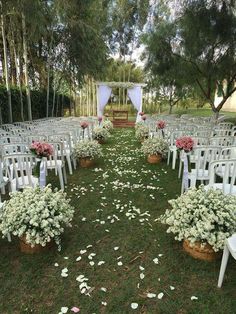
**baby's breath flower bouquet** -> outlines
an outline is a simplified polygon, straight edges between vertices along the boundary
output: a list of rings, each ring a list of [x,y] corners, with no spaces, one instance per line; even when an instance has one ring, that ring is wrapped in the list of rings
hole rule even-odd
[[[97,141],[91,140],[93,141],[87,140],[83,140],[85,141],[81,141],[75,145],[74,149],[73,154],[74,157],[79,159],[80,158],[86,158],[93,159],[97,157],[101,157],[102,155],[102,151],[101,147],[98,143]]]
[[[110,136],[109,131],[105,128],[101,126],[98,126],[94,128],[93,133],[93,139],[100,141],[106,141],[109,137]]]
[[[106,129],[107,131],[111,132],[113,129],[113,124],[110,120],[106,119],[108,120],[104,120],[102,124],[102,127]]]
[[[147,138],[148,138],[149,134],[149,130],[148,126],[147,126],[142,123],[143,124],[136,124],[136,128],[135,135],[136,138],[141,141]]]
[[[164,215],[159,218],[162,223],[169,225],[166,233],[175,233],[175,240],[188,240],[192,246],[194,243],[199,242],[204,246],[208,243],[216,253],[223,248],[226,239],[236,232],[236,196],[228,195],[224,195],[222,191],[210,189],[207,192],[202,184],[198,189],[194,188],[189,190],[176,199],[168,201],[173,209],[167,209]]]
[[[146,155],[158,155],[158,154],[163,156],[166,155],[166,154],[168,150],[168,143],[164,140],[161,138],[156,137],[152,138],[149,138],[144,141],[142,147],[141,146],[141,151]]]
[[[51,185],[48,185],[42,189],[38,186],[34,188],[27,188],[20,192],[10,193],[10,200],[5,202],[0,213],[0,230],[5,238],[9,233],[20,238],[24,237],[26,242],[32,247],[36,245],[40,245],[44,247],[48,243],[53,239],[60,250],[60,236],[64,231],[64,227],[71,226],[71,222],[74,214],[74,209],[70,204],[70,200],[66,198],[66,194],[61,191],[52,190]]]

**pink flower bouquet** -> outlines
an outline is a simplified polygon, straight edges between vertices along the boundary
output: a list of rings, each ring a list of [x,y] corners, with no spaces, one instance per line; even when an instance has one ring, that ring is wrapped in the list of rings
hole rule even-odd
[[[98,118],[99,123],[101,123],[103,119],[102,115],[101,117],[100,115]]]
[[[85,129],[86,128],[88,127],[88,122],[84,121],[83,120],[80,124],[81,128]]]
[[[193,149],[194,145],[194,141],[191,137],[187,136],[183,136],[183,137],[177,139],[176,142],[176,147],[181,150],[184,150],[185,152],[189,152]]]
[[[166,122],[163,120],[161,120],[157,122],[157,128],[162,130],[163,129],[166,127]]]
[[[33,141],[30,147],[30,151],[39,158],[46,157],[48,157],[52,155],[53,153],[53,147],[49,144],[44,142],[40,143],[42,142]]]
[[[144,116],[145,113],[143,112],[139,112],[140,117],[141,116]]]

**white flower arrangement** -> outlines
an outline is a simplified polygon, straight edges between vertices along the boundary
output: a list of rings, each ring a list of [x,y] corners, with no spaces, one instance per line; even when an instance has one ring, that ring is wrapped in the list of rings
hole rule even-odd
[[[109,131],[105,128],[102,127],[102,126],[98,126],[94,128],[93,133],[93,139],[98,140],[102,140],[106,141],[109,137],[110,136]]]
[[[113,129],[113,124],[110,120],[106,119],[108,120],[104,120],[102,124],[102,127],[106,129],[107,131],[111,132]]]
[[[156,137],[152,138],[149,138],[145,140],[141,148],[141,151],[146,155],[157,155],[159,154],[163,156],[166,155],[166,154],[168,150],[168,144],[164,139]]]
[[[167,232],[176,234],[175,239],[179,241],[186,239],[189,240],[192,245],[196,242],[200,242],[203,246],[208,243],[216,252],[224,248],[224,244],[226,239],[236,232],[236,221],[235,217],[236,209],[236,197],[229,195],[225,196],[222,191],[210,189],[206,192],[203,185],[198,188],[191,189],[176,199],[168,201],[172,207],[172,210],[167,209],[164,215],[160,216],[159,220],[163,223],[169,225]]]
[[[63,233],[66,226],[70,227],[74,213],[74,209],[70,204],[70,199],[66,199],[66,194],[61,191],[56,190],[52,190],[51,185],[47,185],[43,190],[38,185],[34,188],[27,188],[22,191],[24,192],[18,192],[10,193],[10,200],[6,201],[4,204],[0,214],[0,229],[4,238],[9,234],[20,237],[25,237],[27,243],[33,247],[38,244],[44,246],[53,239],[54,239],[60,250],[60,235]]]
[[[102,150],[101,145],[99,145],[97,141],[92,140],[85,140],[76,144],[73,151],[73,156],[76,158],[86,158],[93,159],[97,157],[102,157]]]
[[[135,130],[136,130],[141,127],[145,125],[143,121],[138,121],[140,122],[136,122],[135,125]]]
[[[148,138],[149,134],[149,130],[148,126],[147,126],[143,124],[139,124],[137,128],[136,126],[135,136],[138,140],[142,140],[146,138]]]

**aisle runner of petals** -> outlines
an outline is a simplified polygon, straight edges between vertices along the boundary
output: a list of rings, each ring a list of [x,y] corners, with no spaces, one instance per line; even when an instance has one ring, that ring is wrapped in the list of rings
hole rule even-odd
[[[120,229],[129,228],[127,224],[139,223],[140,232],[137,236],[138,237],[145,233],[149,232],[153,233],[158,214],[154,218],[146,208],[139,208],[132,194],[135,191],[145,194],[146,200],[150,199],[158,201],[158,197],[166,194],[161,184],[161,176],[167,173],[165,169],[151,170],[144,164],[138,171],[133,167],[140,158],[140,150],[133,147],[137,140],[130,141],[130,130],[124,130],[123,135],[119,134],[119,144],[114,145],[106,148],[105,159],[104,166],[88,170],[92,171],[96,174],[96,178],[93,182],[86,184],[78,178],[78,185],[71,185],[71,192],[75,195],[78,200],[78,205],[83,198],[90,198],[94,206],[94,219],[90,219],[84,215],[81,216],[81,227],[85,224],[93,224],[94,228],[102,228],[105,237],[113,233],[113,226],[119,223]],[[104,252],[99,250],[99,239],[94,243],[90,243],[85,247],[77,248],[76,251],[80,253],[73,257],[62,257],[53,265],[58,269],[58,273],[65,281],[70,275],[70,269],[73,269],[72,274],[77,270],[77,275],[74,279],[80,292],[81,298],[85,297],[90,298],[93,303],[92,295],[102,291],[100,302],[100,306],[105,308],[108,304],[108,298],[105,296],[112,292],[112,287],[107,286],[104,282],[100,281],[100,286],[93,284],[93,278],[85,273],[90,267],[95,273],[107,268],[114,269],[123,268],[125,272],[129,267],[130,261],[127,256],[127,253],[117,237],[117,245],[111,244],[109,252],[113,257],[112,262],[106,260]],[[168,289],[161,289],[161,278],[158,278],[160,290],[153,290],[152,288],[143,290],[142,286],[146,278],[151,282],[151,274],[147,271],[142,257],[145,253],[141,248],[132,262],[136,262],[136,280],[137,278],[136,290],[132,291],[133,299],[130,303],[128,311],[132,311],[139,310],[140,306],[138,302],[141,298],[153,300],[160,303],[162,299],[169,298],[176,288],[170,281]],[[157,250],[156,256],[145,256],[145,263],[149,264],[150,262],[156,265],[156,270],[158,273],[158,265],[164,262],[165,258],[164,254],[158,251],[159,245],[157,239],[153,235],[153,241],[157,243]],[[63,304],[58,314],[71,312],[78,313],[78,312],[85,313],[79,306],[79,300],[77,305],[69,305]],[[123,193],[128,193],[129,197],[128,203],[124,203],[119,197]],[[101,195],[100,199],[93,199],[92,194],[97,191]],[[116,197],[111,201],[109,193],[113,192]],[[199,299],[195,296],[188,296],[193,301]],[[144,182],[148,176],[150,182],[147,186]],[[112,208],[107,215],[107,209],[108,206]],[[82,232],[82,227],[74,232]],[[148,311],[148,301],[145,304]],[[86,237],[86,233],[81,236]]]

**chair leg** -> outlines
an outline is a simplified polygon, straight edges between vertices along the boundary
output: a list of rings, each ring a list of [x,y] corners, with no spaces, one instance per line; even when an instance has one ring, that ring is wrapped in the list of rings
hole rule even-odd
[[[170,153],[171,155],[170,151],[170,149],[168,152],[167,165],[169,165],[170,159]]]
[[[59,179],[61,188],[61,190],[65,191],[64,190],[64,184],[62,172],[62,168],[60,167],[58,167],[57,171],[58,170]]]
[[[182,168],[182,161],[180,158],[179,169],[178,178],[182,177],[181,176]]]
[[[66,154],[66,158],[69,170],[69,174],[72,175],[73,173],[72,169],[72,165],[71,161],[70,156],[69,154]]]
[[[229,256],[229,251],[227,245],[225,245],[224,249],[221,263],[220,272],[218,280],[218,287],[221,288],[225,272]]]
[[[195,176],[193,175],[191,175],[190,180],[190,187],[192,188],[196,187],[196,181],[197,181]]]
[[[74,157],[73,160],[72,159],[74,168],[76,171],[76,165],[77,167],[76,163],[76,159]]]
[[[177,156],[177,151],[175,150],[173,151],[172,164],[172,168],[174,171],[175,168]]]
[[[65,164],[62,169],[63,173],[63,176],[65,184],[67,184],[67,177],[66,173]]]

